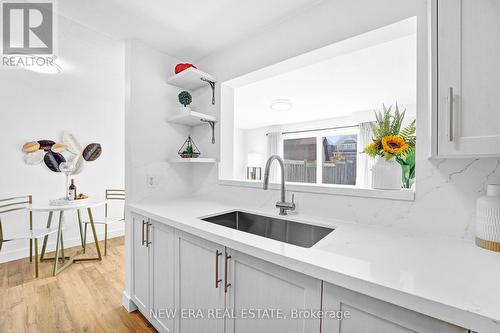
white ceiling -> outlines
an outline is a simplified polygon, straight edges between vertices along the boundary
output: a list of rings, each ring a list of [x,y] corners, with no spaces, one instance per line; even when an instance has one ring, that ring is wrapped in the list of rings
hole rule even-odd
[[[184,61],[196,61],[217,50],[295,15],[323,0],[259,0],[245,1],[223,0],[149,0],[145,1],[129,0],[61,0],[58,4],[59,13],[68,18],[118,39],[137,39]]]
[[[235,119],[237,127],[243,129],[295,123],[339,117],[349,116],[356,112],[361,111],[380,109],[383,103],[390,105],[396,101],[401,105],[414,105],[416,101],[416,33],[407,36],[338,56],[325,61],[304,67],[235,89]],[[294,106],[288,111],[276,111],[269,108],[274,99],[289,99]]]

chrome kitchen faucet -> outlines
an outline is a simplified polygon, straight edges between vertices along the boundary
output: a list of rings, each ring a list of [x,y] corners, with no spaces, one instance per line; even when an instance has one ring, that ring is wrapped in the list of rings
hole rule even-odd
[[[280,156],[276,155],[271,155],[267,161],[265,168],[264,180],[263,189],[268,191],[270,167],[273,161],[277,160],[280,166],[281,170],[281,200],[276,203],[276,207],[279,208],[279,215],[287,215],[287,211],[290,210],[292,211],[295,210],[294,195],[292,193],[292,202],[286,202],[285,177],[284,161]]]

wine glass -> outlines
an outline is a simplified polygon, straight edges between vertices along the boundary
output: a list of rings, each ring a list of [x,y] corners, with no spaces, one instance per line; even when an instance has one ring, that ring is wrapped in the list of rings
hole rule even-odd
[[[69,162],[63,162],[59,164],[59,170],[64,173],[66,177],[65,188],[65,199],[68,200],[70,199],[69,196],[68,192],[69,176],[70,175],[73,173],[75,166],[73,163]]]

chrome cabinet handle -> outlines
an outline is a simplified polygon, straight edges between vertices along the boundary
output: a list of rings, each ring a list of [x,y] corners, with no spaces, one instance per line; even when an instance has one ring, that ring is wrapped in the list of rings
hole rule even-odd
[[[144,227],[146,223],[143,219],[142,224],[142,245],[145,245],[145,236],[144,238],[145,234]]]
[[[224,287],[224,292],[227,293],[228,289],[231,285],[231,283],[228,283],[228,262],[232,257],[226,253],[225,258],[225,269],[224,278],[225,282]]]
[[[223,253],[217,250],[216,249],[215,264],[215,286],[216,290],[219,286],[219,283],[222,282],[222,279],[219,279],[219,258],[222,254]]]
[[[149,239],[150,229],[151,223],[147,222],[146,225],[146,239],[145,243],[146,247],[150,247],[149,246],[152,242],[151,243]]]
[[[449,87],[448,94],[449,117],[449,135],[448,139],[450,143],[454,141],[454,91],[453,87]]]

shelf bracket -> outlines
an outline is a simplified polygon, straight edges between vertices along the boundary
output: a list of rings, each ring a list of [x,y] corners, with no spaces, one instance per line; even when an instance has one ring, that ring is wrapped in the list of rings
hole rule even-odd
[[[202,81],[207,82],[210,86],[212,90],[212,104],[215,105],[215,82],[202,77],[203,78],[200,78]]]
[[[212,132],[212,144],[215,144],[215,121],[208,120],[204,119],[200,119],[201,121],[209,124],[211,128]]]

